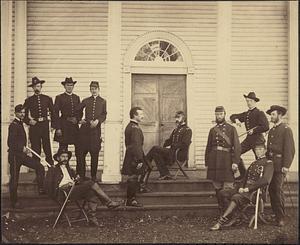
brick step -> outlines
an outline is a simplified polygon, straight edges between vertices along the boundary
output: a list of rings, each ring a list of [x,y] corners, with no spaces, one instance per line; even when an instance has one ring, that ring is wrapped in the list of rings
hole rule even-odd
[[[215,216],[218,212],[218,208],[217,204],[190,204],[186,205],[145,205],[139,208],[122,206],[114,210],[110,210],[103,206],[98,207],[97,212],[98,219],[113,217],[117,216],[122,217],[132,218],[144,216],[154,217],[169,216],[177,216],[177,217],[189,215],[194,216]],[[32,214],[39,215],[51,218],[54,220],[59,212],[59,208],[52,206],[43,206],[41,207],[32,207],[20,210],[15,210],[14,212],[15,214],[24,218],[31,216]],[[299,207],[297,205],[293,207],[288,203],[284,206],[287,210],[292,209],[294,210]],[[265,206],[265,213],[271,213],[271,207],[268,202]],[[2,213],[10,212],[11,210],[8,208],[2,208]],[[69,209],[75,208],[71,204],[68,208]]]
[[[145,205],[172,205],[179,204],[177,205],[198,204],[216,204],[215,191],[199,191],[197,192],[155,192],[138,194],[136,199]],[[31,207],[37,207],[53,205],[56,206],[57,204],[51,199],[45,195],[40,196],[35,193],[20,193],[19,198],[24,208]],[[114,200],[121,201],[126,198],[126,192],[105,192]],[[9,204],[9,194],[2,194],[2,203],[3,207],[7,207]],[[298,193],[294,191],[290,193],[294,204],[298,203]],[[289,193],[285,191],[286,201],[287,203],[290,202]]]

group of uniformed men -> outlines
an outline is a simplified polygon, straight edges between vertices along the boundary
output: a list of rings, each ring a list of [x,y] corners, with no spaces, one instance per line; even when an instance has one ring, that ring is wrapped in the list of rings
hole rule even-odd
[[[43,81],[34,76],[31,86],[34,91],[34,95],[26,99],[24,104],[16,105],[15,110],[16,117],[10,125],[8,139],[10,171],[10,198],[12,208],[22,208],[17,199],[17,190],[20,167],[23,165],[36,170],[39,195],[46,193],[54,199],[58,198],[60,189],[70,189],[71,185],[76,184],[70,199],[87,198],[91,219],[91,225],[99,225],[95,216],[98,199],[109,208],[116,208],[121,204],[113,201],[101,190],[96,178],[99,154],[101,147],[101,124],[106,120],[106,101],[99,96],[99,83],[95,81],[90,82],[91,96],[81,101],[78,95],[72,93],[76,82],[70,77],[61,82],[65,89],[64,93],[56,96],[54,105],[51,98],[41,93]],[[239,126],[244,121],[247,132],[247,138],[240,144],[235,127],[225,121],[225,109],[221,105],[215,108],[216,125],[210,130],[205,155],[205,166],[207,166],[207,178],[211,180],[216,191],[216,195],[222,215],[216,224],[210,229],[217,230],[227,223],[232,212],[236,207],[249,202],[250,193],[268,184],[272,207],[277,219],[277,225],[284,225],[284,199],[282,187],[285,176],[293,160],[295,150],[291,129],[285,124],[281,122],[287,110],[281,106],[273,105],[267,112],[270,116],[274,126],[269,132],[266,152],[263,133],[269,131],[269,123],[264,113],[256,108],[256,104],[259,100],[253,91],[245,96],[249,110],[243,113],[231,115],[230,120]],[[160,174],[159,180],[173,180],[167,166],[173,163],[176,159],[183,161],[188,159],[188,151],[192,136],[192,130],[186,125],[186,117],[184,111],[178,111],[175,116],[176,127],[162,146],[153,146],[149,152],[145,155],[143,150],[144,136],[139,124],[143,119],[143,109],[139,107],[133,107],[130,111],[130,121],[125,130],[125,139],[126,151],[121,172],[127,179],[127,196],[125,205],[139,207],[143,205],[136,200],[136,192],[147,192],[151,191],[146,185],[152,166],[150,162],[154,161]],[[256,158],[247,171],[240,156],[249,150],[253,150]],[[55,130],[54,140],[60,143],[58,151],[52,158],[49,122]],[[51,166],[44,181],[45,170],[38,157],[41,153],[42,146],[46,156],[46,160]],[[76,173],[70,168],[69,164],[72,154],[67,147],[71,144],[75,145],[76,167]],[[91,156],[91,179],[86,177],[86,163],[85,159],[88,152]],[[31,144],[31,149],[27,147],[27,140],[23,122],[29,125],[29,137]],[[238,179],[242,185],[237,189],[235,183]],[[263,174],[261,179],[259,172],[262,168]],[[54,165],[53,159],[59,163]]]

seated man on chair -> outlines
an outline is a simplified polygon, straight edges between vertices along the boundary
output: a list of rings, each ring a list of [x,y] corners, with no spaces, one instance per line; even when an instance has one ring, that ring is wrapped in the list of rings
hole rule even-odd
[[[186,119],[185,115],[183,111],[178,111],[175,116],[175,120],[177,127],[173,131],[168,139],[164,143],[163,147],[157,146],[153,146],[150,150],[146,156],[149,162],[154,160],[159,171],[160,175],[159,180],[168,180],[172,179],[172,178],[168,169],[166,166],[174,163],[175,159],[176,149],[180,149],[178,153],[178,160],[181,161],[187,160],[188,156],[188,149],[191,142],[192,131],[186,124]]]
[[[59,162],[53,167],[49,168],[45,181],[45,189],[48,195],[55,200],[58,200],[60,190],[69,190],[75,182],[75,186],[69,198],[71,200],[79,200],[84,199],[88,201],[88,205],[91,218],[90,217],[90,221],[92,225],[99,226],[95,215],[97,206],[99,200],[110,209],[120,206],[119,202],[112,201],[101,188],[98,183],[92,180],[87,179],[81,180],[79,176],[75,176],[75,172],[70,168],[69,163],[70,157],[71,159],[72,152],[68,151],[65,149],[61,149],[55,154],[53,158]]]
[[[266,151],[265,145],[260,143],[255,146],[255,153],[258,158],[249,167],[246,172],[243,182],[242,186],[231,197],[230,203],[225,211],[214,226],[209,229],[212,230],[219,230],[223,226],[224,226],[229,222],[229,218],[233,213],[233,212],[237,207],[239,208],[249,203],[250,202],[251,194],[260,188],[267,186],[271,181],[273,174],[274,169],[272,161],[268,160],[265,155]],[[226,196],[226,190],[222,190],[220,193],[221,198]],[[262,173],[262,177],[260,177],[261,171]]]

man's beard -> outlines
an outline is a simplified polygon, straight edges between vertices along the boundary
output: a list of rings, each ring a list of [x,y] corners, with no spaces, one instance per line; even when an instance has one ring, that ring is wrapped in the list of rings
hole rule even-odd
[[[62,161],[60,161],[60,164],[63,165],[67,165],[68,161],[66,160]]]
[[[279,122],[279,118],[277,117],[270,120],[274,123],[278,123]]]
[[[225,120],[225,118],[220,119],[216,118],[216,122],[219,124],[224,122]]]

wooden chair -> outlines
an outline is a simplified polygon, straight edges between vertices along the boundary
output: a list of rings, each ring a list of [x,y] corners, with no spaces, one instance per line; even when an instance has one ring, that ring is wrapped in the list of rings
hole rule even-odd
[[[249,203],[242,208],[241,213],[241,217],[243,221],[249,222],[247,227],[252,227],[250,226],[254,225],[255,215],[255,211],[256,201],[257,191],[256,191],[252,193],[251,192],[250,199],[250,203]],[[264,205],[267,199],[268,186],[267,186],[263,188],[262,187],[262,191],[260,191],[259,201],[258,214],[258,222],[264,223],[265,224],[269,224],[269,223],[264,217]],[[249,214],[250,212],[250,216]]]
[[[182,176],[187,177],[185,178],[189,179],[189,177],[186,173],[183,168],[188,165],[188,155],[189,149],[187,152],[186,160],[182,161],[179,161],[178,158],[178,154],[180,150],[181,149],[177,149],[175,153],[175,162],[177,165],[178,166],[178,170],[176,172],[174,176],[174,178],[175,180],[180,172],[184,175]]]
[[[69,200],[71,199],[66,200],[70,191],[72,191],[72,189],[68,190],[60,190],[59,197],[57,201],[60,207],[60,210],[54,224],[52,228],[54,229],[56,226],[59,220],[61,220],[61,217],[64,216],[65,220],[61,221],[63,222],[67,222],[70,228],[72,225],[70,224],[81,221],[86,221],[88,224],[89,220],[88,217],[84,209],[85,209],[86,204],[86,200]],[[74,202],[77,208],[69,209],[71,210],[67,211],[67,207]],[[79,214],[75,217],[69,216],[71,215],[68,214],[76,212]],[[65,206],[64,204],[65,200],[66,202]]]

